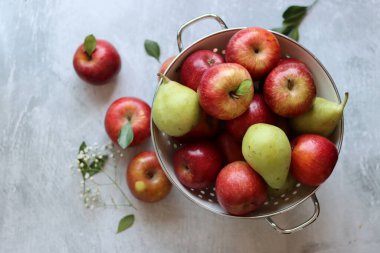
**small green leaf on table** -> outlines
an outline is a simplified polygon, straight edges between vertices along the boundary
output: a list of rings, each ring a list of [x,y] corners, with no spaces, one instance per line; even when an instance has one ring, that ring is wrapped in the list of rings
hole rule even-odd
[[[288,20],[294,18],[301,17],[299,16],[304,16],[307,12],[307,6],[289,6],[285,11],[282,16],[284,20]]]
[[[125,230],[129,228],[133,225],[135,218],[133,214],[129,214],[131,215],[128,215],[122,218],[119,222],[118,229],[117,228],[117,233],[123,232]]]
[[[298,27],[294,27],[288,34],[288,36],[296,41],[300,40],[299,39],[299,32]]]
[[[299,27],[302,22],[302,21],[307,14],[308,10],[318,1],[316,0],[312,5],[308,6],[291,6],[287,8],[284,12],[282,16],[283,18],[282,27],[274,28],[272,30],[283,34],[297,41],[299,40]]]
[[[121,129],[119,134],[118,141],[119,146],[124,149],[128,147],[133,140],[134,136],[133,130],[130,122],[127,122]]]
[[[150,40],[145,40],[144,45],[145,50],[148,55],[154,58],[159,62],[160,54],[160,47],[158,43],[154,41]]]
[[[90,59],[96,47],[96,40],[95,36],[91,34],[86,37],[84,41],[84,47],[85,51]]]

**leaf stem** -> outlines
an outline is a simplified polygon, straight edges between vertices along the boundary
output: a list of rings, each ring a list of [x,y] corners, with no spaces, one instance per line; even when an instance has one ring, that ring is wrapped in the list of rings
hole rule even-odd
[[[314,7],[314,5],[319,1],[317,0],[316,0],[307,8],[310,9],[313,7]]]

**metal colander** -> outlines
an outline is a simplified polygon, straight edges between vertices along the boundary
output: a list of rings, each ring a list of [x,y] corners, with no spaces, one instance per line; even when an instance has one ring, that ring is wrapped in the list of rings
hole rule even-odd
[[[315,193],[318,187],[309,187],[299,183],[295,185],[294,189],[278,197],[272,197],[267,200],[261,208],[245,216],[234,216],[229,214],[218,204],[215,193],[215,187],[199,190],[185,187],[179,181],[174,173],[173,160],[174,151],[182,146],[182,144],[159,130],[151,119],[152,139],[156,153],[163,169],[172,183],[178,189],[189,199],[200,206],[214,213],[225,216],[243,219],[252,219],[265,218],[271,226],[279,232],[287,234],[298,231],[307,226],[316,220],[320,212],[319,203]],[[224,50],[230,38],[237,32],[244,28],[232,28],[228,29],[224,21],[216,15],[212,14],[208,14],[196,18],[186,23],[180,27],[177,36],[178,47],[180,52],[168,68],[165,75],[173,80],[180,80],[179,74],[179,70],[182,63],[190,54],[198,50],[205,49],[211,50],[224,54]],[[295,41],[279,33],[272,32],[277,38],[281,46],[282,54],[288,56],[299,59],[306,64],[313,74],[318,96],[340,103],[340,97],[337,89],[331,77],[327,71],[314,55]],[[284,229],[278,226],[271,218],[272,216],[289,211],[309,198],[312,200],[314,205],[314,211],[311,217],[306,221],[296,227]],[[200,20],[210,18],[216,20],[220,25],[222,30],[211,34],[201,39],[184,49],[182,45],[182,32],[190,25]],[[330,139],[335,143],[339,151],[340,150],[343,138],[343,118]]]

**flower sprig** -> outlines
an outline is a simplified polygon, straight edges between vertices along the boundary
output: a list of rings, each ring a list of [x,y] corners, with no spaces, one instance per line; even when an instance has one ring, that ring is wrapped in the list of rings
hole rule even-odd
[[[72,166],[72,169],[77,168],[77,172],[81,175],[82,179],[80,183],[81,186],[80,195],[86,208],[92,209],[100,207],[107,207],[112,206],[116,208],[123,207],[130,207],[136,209],[118,182],[117,177],[117,167],[116,156],[123,157],[123,153],[116,149],[112,143],[107,144],[100,147],[96,144],[89,146],[84,142],[82,142],[79,148],[76,160],[76,166]],[[111,203],[104,202],[100,189],[105,186],[114,186],[119,191],[126,202],[124,203],[116,203],[115,199],[111,196]],[[129,214],[120,220],[117,233],[121,232],[133,225],[134,219],[134,214]],[[105,183],[98,183],[94,177],[98,174],[103,174],[108,181]],[[114,173],[110,173],[109,167],[113,167]],[[114,166],[110,166],[109,160],[112,160]]]

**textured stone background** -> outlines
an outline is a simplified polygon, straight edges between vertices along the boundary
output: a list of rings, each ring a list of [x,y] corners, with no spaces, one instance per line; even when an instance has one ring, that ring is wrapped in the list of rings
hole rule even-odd
[[[252,221],[236,220],[216,216],[194,205],[174,189],[165,201],[152,205],[133,201],[138,208],[135,225],[123,234],[115,235],[117,221],[131,209],[99,209],[91,211],[84,208],[79,196],[79,177],[70,175],[69,167],[75,157],[78,145],[82,140],[101,143],[107,140],[103,127],[103,118],[108,105],[115,99],[124,95],[140,97],[151,103],[156,82],[155,73],[160,65],[144,54],[143,43],[146,37],[160,42],[163,59],[176,53],[176,31],[182,23],[205,13],[219,14],[230,27],[251,26],[275,27],[281,23],[281,14],[288,5],[298,3],[308,4],[312,1],[198,1],[136,1],[124,0],[114,1],[2,0],[0,6],[0,252],[326,252],[377,252],[380,245],[380,212],[380,152],[379,79],[380,1],[368,1],[320,0],[305,20],[300,30],[300,42],[314,53],[323,63],[333,77],[341,94],[345,91],[350,91],[350,100],[345,112],[345,136],[341,156],[333,174],[318,192],[322,212],[316,223],[294,235],[281,235],[272,230],[264,220]],[[114,83],[104,87],[93,87],[79,80],[72,69],[73,52],[89,32],[111,41],[122,55],[122,71]],[[212,21],[204,21],[185,33],[184,40],[187,44],[219,28]],[[294,211],[282,215],[276,219],[283,224],[295,224],[299,217],[307,217],[312,210],[308,201]],[[147,145],[127,151],[118,176],[123,177],[123,169],[128,158],[140,151],[151,147]]]

